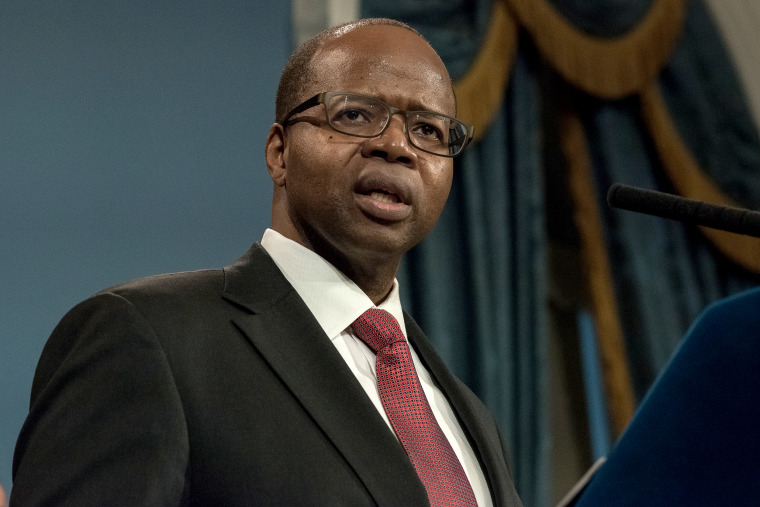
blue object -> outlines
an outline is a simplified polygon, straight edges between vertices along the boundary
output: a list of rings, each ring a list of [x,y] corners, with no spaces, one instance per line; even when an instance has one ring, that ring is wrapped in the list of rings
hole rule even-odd
[[[581,347],[581,356],[583,368],[589,430],[592,450],[592,454],[594,461],[609,454],[611,444],[610,439],[609,423],[607,415],[607,407],[600,368],[596,338],[596,333],[591,315],[586,311],[579,311],[578,316],[578,325]]]
[[[760,287],[722,300],[708,307],[692,326],[678,349],[639,407],[631,423],[603,465],[574,505],[578,507],[595,506],[727,506],[760,505]]]

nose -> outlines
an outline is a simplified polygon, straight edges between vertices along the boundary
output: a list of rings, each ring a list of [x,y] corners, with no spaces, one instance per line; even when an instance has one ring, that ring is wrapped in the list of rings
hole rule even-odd
[[[410,143],[406,133],[405,119],[403,115],[399,114],[392,116],[387,127],[381,135],[366,140],[363,147],[363,153],[365,157],[379,157],[389,162],[398,163],[409,166],[416,166],[418,154],[416,150]]]

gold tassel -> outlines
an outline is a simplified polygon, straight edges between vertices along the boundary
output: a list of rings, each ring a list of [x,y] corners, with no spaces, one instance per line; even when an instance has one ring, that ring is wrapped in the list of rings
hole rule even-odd
[[[611,427],[615,439],[621,435],[632,417],[635,409],[635,402],[624,342],[615,295],[611,269],[605,245],[602,224],[595,196],[597,195],[591,171],[591,164],[582,124],[576,113],[565,112],[561,117],[562,149],[567,161],[571,195],[575,206],[575,220],[580,235],[586,273],[588,279],[591,311],[593,316]]]

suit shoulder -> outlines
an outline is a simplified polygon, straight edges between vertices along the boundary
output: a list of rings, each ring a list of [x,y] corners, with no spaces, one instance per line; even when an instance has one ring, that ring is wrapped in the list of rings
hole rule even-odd
[[[156,302],[164,298],[179,299],[189,299],[206,297],[212,294],[217,295],[222,291],[224,284],[224,274],[222,269],[208,269],[204,270],[160,274],[136,279],[109,287],[99,292],[95,296],[106,294],[114,294],[135,303],[144,300]]]
[[[72,339],[85,333],[89,330],[103,332],[105,326],[113,326],[130,322],[137,318],[151,320],[155,316],[183,315],[189,319],[195,314],[191,309],[200,307],[209,301],[219,299],[224,283],[223,270],[204,270],[200,271],[170,273],[140,278],[106,288],[93,295],[76,305],[66,313],[54,330],[51,340],[57,335],[64,335]]]
[[[123,319],[132,312],[132,316],[139,315],[158,331],[163,326],[186,328],[204,319],[209,319],[224,307],[222,303],[222,296],[224,288],[224,270],[218,269],[161,274],[132,280],[100,291],[73,309],[73,313],[82,316],[82,309],[89,307],[92,312],[107,312],[113,318]]]

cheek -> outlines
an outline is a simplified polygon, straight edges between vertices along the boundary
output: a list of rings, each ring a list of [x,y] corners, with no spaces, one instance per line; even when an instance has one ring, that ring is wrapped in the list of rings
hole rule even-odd
[[[302,135],[295,139],[290,148],[289,169],[293,176],[303,179],[309,178],[313,180],[320,180],[338,177],[344,172],[340,169],[345,167],[352,154],[355,150],[355,146],[349,146],[336,141],[333,134],[328,134],[315,127],[311,127],[312,131],[306,132],[312,135]]]
[[[331,160],[328,153],[323,150],[324,143],[306,143],[302,141],[293,144],[288,162],[288,178],[291,184],[307,188],[321,181],[323,182],[330,171],[329,167]]]
[[[433,177],[431,177],[429,181],[430,189],[429,194],[430,204],[439,209],[443,208],[448,198],[451,188],[453,177],[453,172],[450,168],[448,169],[445,168],[435,172]]]
[[[438,220],[443,210],[449,195],[452,183],[453,176],[451,170],[444,170],[435,174],[435,177],[428,178],[426,182],[426,197],[422,212],[421,219],[423,226],[426,230],[430,230]]]
[[[329,211],[329,203],[335,203],[342,198],[346,191],[346,185],[345,170],[338,154],[331,150],[331,146],[324,142],[316,142],[309,145],[302,144],[291,151],[286,184],[289,200],[292,206],[298,209],[300,214],[312,215],[317,214],[321,215]]]

